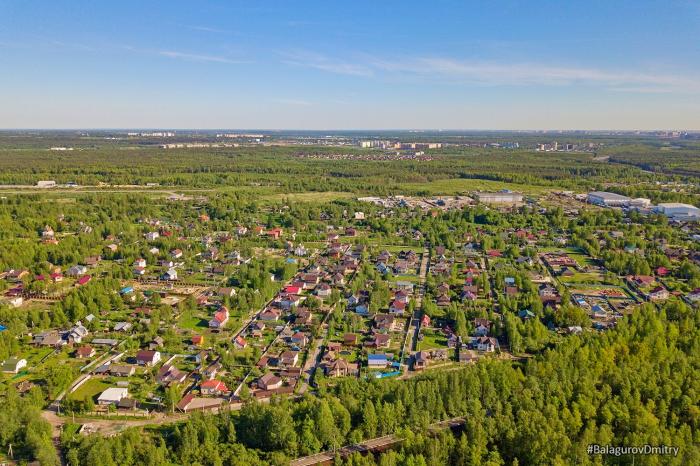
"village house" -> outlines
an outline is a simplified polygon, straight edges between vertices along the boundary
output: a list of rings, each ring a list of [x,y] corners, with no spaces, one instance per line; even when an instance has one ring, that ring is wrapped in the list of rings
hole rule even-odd
[[[188,375],[187,373],[181,370],[170,364],[164,364],[159,370],[156,376],[156,381],[162,385],[167,386],[173,383],[183,383],[186,379]]]
[[[498,347],[498,343],[496,339],[492,337],[482,336],[476,339],[475,344],[477,350],[483,352],[494,352]]]
[[[356,346],[358,341],[358,337],[356,334],[352,333],[345,333],[343,337],[343,345],[348,346]]]
[[[171,267],[164,273],[161,277],[162,280],[173,281],[178,280],[178,274],[177,270]]]
[[[458,358],[459,362],[464,363],[475,363],[478,359],[478,354],[472,350],[465,348],[459,348],[458,354]]]
[[[132,327],[132,324],[128,322],[119,322],[115,324],[114,329],[115,332],[125,332],[129,331]]]
[[[201,347],[204,343],[204,338],[206,338],[202,335],[193,335],[190,339],[193,345]]]
[[[110,375],[117,377],[128,377],[132,376],[135,372],[135,366],[131,365],[121,364],[111,364],[107,369]]]
[[[80,359],[89,358],[93,357],[96,353],[96,350],[92,347],[88,345],[86,345],[78,348],[75,353],[76,357],[76,358]]]
[[[96,256],[90,256],[84,259],[84,264],[88,267],[93,268],[97,266],[102,260],[102,256],[98,255]]]
[[[665,288],[661,286],[658,286],[654,288],[648,293],[649,300],[655,301],[664,300],[669,298],[669,292]]]
[[[242,337],[244,336],[238,335],[240,336],[235,337],[233,342],[236,349],[242,349],[246,348],[248,344],[246,340]]]
[[[278,297],[277,303],[283,310],[288,310],[295,306],[299,306],[304,299],[304,297],[300,295],[292,294],[283,294]]]
[[[201,371],[201,375],[203,379],[211,379],[215,378],[217,374],[221,371],[223,367],[221,363],[218,360],[213,362]]]
[[[477,336],[485,336],[489,334],[491,327],[491,323],[488,319],[482,318],[474,318],[473,324],[475,329],[474,334]]]
[[[421,371],[427,367],[431,358],[430,353],[426,351],[420,351],[415,353],[413,357],[413,369],[416,371]]]
[[[366,345],[375,348],[388,348],[391,342],[391,338],[389,334],[376,333],[372,338]]]
[[[355,376],[359,373],[359,369],[357,363],[350,363],[344,359],[340,358],[329,363],[324,367],[324,371],[327,377],[338,377]]]
[[[266,309],[266,310],[260,313],[259,318],[261,321],[269,321],[273,322],[278,320],[280,317],[280,312],[274,309]]]
[[[229,298],[236,296],[236,289],[232,287],[219,287],[217,291],[217,295],[222,298],[230,297]]]
[[[1,368],[2,366],[2,372],[6,373],[15,374],[19,373],[23,368],[27,367],[27,360],[22,358],[16,357],[11,357],[2,362]]]
[[[81,343],[82,339],[88,335],[89,333],[86,327],[82,325],[83,324],[79,321],[67,332],[66,338],[69,343]]]
[[[279,389],[282,385],[282,379],[278,377],[271,373],[267,373],[259,378],[257,382],[257,386],[261,389],[267,391]]]
[[[368,367],[371,369],[381,369],[386,367],[389,363],[389,361],[386,354],[368,354]]]
[[[291,344],[292,343],[297,345],[301,347],[302,347],[306,346],[309,340],[308,339],[307,335],[303,332],[296,332],[295,334],[290,337]]]
[[[34,336],[33,340],[33,344],[40,346],[58,347],[66,344],[66,339],[65,341],[60,333],[55,330],[46,332],[40,333]]]
[[[88,269],[87,268],[86,266],[82,265],[75,265],[66,270],[66,275],[67,275],[71,277],[77,277],[86,273]]]
[[[379,330],[386,331],[394,331],[396,328],[396,323],[395,319],[393,315],[385,314],[376,314],[374,317],[374,327]]]
[[[450,305],[451,301],[450,297],[446,294],[441,294],[443,295],[438,296],[436,300],[436,303],[438,307],[447,307]]]
[[[301,325],[310,325],[313,320],[313,314],[309,310],[301,308],[297,308],[294,312],[294,323]]]
[[[161,353],[159,351],[147,350],[140,350],[136,355],[136,360],[137,364],[145,366],[152,366],[156,364],[160,361],[161,357]]]
[[[219,329],[223,328],[229,319],[229,311],[225,306],[221,306],[218,311],[214,314],[213,318],[209,322],[209,327],[213,329]]]
[[[52,227],[48,225],[45,225],[44,229],[42,231],[41,235],[44,240],[50,239],[54,239],[55,235],[55,233]]]
[[[117,405],[123,399],[128,397],[128,388],[123,388],[113,387],[107,389],[99,395],[97,401],[99,405]]]
[[[280,354],[278,360],[280,366],[285,367],[291,367],[295,366],[298,362],[299,358],[299,351],[285,351]]]
[[[200,391],[202,395],[211,396],[222,396],[230,394],[230,390],[224,382],[214,379],[210,379],[212,380],[207,380],[201,383],[200,387]]]
[[[148,344],[149,350],[156,350],[159,348],[163,347],[163,346],[165,342],[162,336],[157,336]]]
[[[78,279],[75,284],[77,286],[81,286],[85,285],[91,281],[92,277],[89,275],[84,275],[79,278]]]
[[[406,309],[406,303],[402,301],[399,301],[395,300],[390,304],[389,311],[390,314],[399,315],[403,315]]]
[[[318,297],[323,298],[331,296],[332,290],[332,288],[326,283],[320,283],[316,286],[315,291],[315,293]]]

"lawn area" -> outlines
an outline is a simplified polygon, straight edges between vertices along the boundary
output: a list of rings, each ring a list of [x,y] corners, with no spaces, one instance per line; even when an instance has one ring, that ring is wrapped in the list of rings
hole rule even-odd
[[[561,282],[569,284],[576,283],[601,283],[604,281],[604,277],[602,274],[593,272],[594,273],[587,273],[577,272],[570,276],[560,276],[558,277]]]
[[[76,391],[68,395],[67,398],[74,400],[83,400],[89,398],[94,398],[108,388],[110,388],[111,385],[107,383],[104,379],[92,378],[86,382],[81,385]]]
[[[569,256],[573,259],[582,267],[593,265],[595,265],[594,261],[589,256],[574,248],[567,248],[566,251]]]
[[[194,315],[187,315],[186,313],[181,316],[178,324],[180,328],[184,329],[188,329],[196,331],[200,331],[204,329],[208,328],[208,321],[204,318]]]
[[[394,275],[391,280],[394,282],[402,281],[406,281],[414,283],[419,283],[420,279],[419,275],[413,274],[402,274],[398,275]]]
[[[423,338],[419,341],[418,348],[420,350],[438,349],[442,349],[447,347],[447,338],[440,332],[436,332],[432,330],[428,330],[426,331],[422,331]]]
[[[42,347],[31,347],[28,352],[22,355],[23,358],[27,359],[28,366],[32,367],[36,366],[40,362],[42,358],[54,352],[54,348]]]

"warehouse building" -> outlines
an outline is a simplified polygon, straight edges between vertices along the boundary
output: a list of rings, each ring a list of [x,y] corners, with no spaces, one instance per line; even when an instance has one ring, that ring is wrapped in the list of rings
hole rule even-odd
[[[697,221],[700,220],[700,209],[692,205],[680,203],[662,203],[655,207],[656,211],[665,215],[672,219],[677,220]]]
[[[601,206],[610,207],[620,207],[629,206],[631,200],[629,197],[614,193],[606,192],[590,192],[587,197],[587,201],[592,204]]]
[[[500,192],[481,192],[476,194],[476,196],[480,202],[484,203],[507,204],[514,204],[519,203],[523,201],[523,196],[522,194],[509,191],[502,191]]]

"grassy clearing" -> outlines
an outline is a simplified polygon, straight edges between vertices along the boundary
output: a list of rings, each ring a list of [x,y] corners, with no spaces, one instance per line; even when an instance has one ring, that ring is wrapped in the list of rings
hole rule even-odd
[[[442,349],[447,347],[447,339],[442,333],[430,331],[426,331],[423,335],[423,339],[419,343],[418,348],[419,350]]]
[[[356,193],[347,192],[327,191],[329,192],[315,192],[293,193],[282,193],[265,195],[260,198],[267,200],[276,201],[303,202],[328,202],[339,199],[345,199],[354,198],[358,196]]]
[[[74,400],[84,400],[88,398],[94,398],[105,390],[111,386],[103,380],[94,378],[92,378],[84,383],[74,392],[68,395],[68,398]]]
[[[185,314],[180,319],[178,324],[180,328],[185,329],[189,329],[195,331],[201,331],[208,328],[208,320],[199,316],[189,316]]]
[[[549,190],[549,188],[487,180],[458,178],[433,181],[426,183],[407,183],[400,185],[408,190],[420,192],[426,192],[435,195],[452,195],[474,191],[495,191],[504,189],[508,189],[526,194],[540,194]]]
[[[594,272],[586,273],[577,272],[570,276],[560,276],[559,278],[562,283],[600,283],[604,282],[604,276],[599,273]]]

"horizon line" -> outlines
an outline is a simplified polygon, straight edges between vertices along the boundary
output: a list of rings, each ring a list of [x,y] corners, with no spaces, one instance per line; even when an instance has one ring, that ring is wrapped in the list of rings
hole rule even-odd
[[[535,132],[607,132],[611,131],[624,132],[646,132],[673,131],[691,133],[700,133],[700,129],[678,128],[634,128],[630,129],[616,128],[598,128],[594,129],[572,128],[536,128],[524,129],[502,128],[414,128],[410,127],[400,128],[378,128],[374,129],[364,128],[236,128],[214,127],[199,128],[193,127],[189,128],[185,127],[22,127],[14,128],[2,127],[0,132],[25,131],[140,131],[147,130],[152,131],[156,130],[161,131],[258,131],[277,132],[306,131],[343,132],[370,132],[393,131],[416,132]]]

